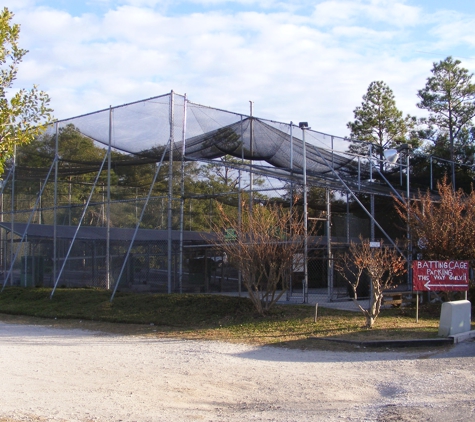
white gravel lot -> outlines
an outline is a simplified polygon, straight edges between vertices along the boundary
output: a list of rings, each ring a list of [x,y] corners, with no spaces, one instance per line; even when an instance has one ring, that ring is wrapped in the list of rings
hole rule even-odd
[[[77,330],[70,330],[0,322],[0,421],[248,421],[475,421],[475,341],[465,342],[451,348],[420,351],[352,352],[302,351],[215,342],[176,340],[113,335]]]

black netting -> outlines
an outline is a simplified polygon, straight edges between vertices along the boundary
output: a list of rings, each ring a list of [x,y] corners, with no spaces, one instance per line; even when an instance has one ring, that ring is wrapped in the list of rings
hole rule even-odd
[[[60,135],[58,174],[62,178],[96,173],[109,145],[113,149],[111,169],[119,171],[132,166],[150,165],[163,159],[168,162],[168,142],[173,138],[173,155],[175,160],[182,160],[183,141],[185,145],[185,160],[210,162],[229,154],[239,159],[252,161],[253,171],[279,179],[291,178],[303,172],[303,131],[294,125],[242,115],[189,102],[185,97],[173,93],[60,121],[55,125],[51,126],[43,137],[45,144],[44,148],[28,151],[28,158],[35,155],[44,160],[34,166],[30,159],[17,161],[17,178],[23,180],[35,180],[44,178],[55,155],[55,133],[63,134],[72,128],[90,139],[100,152],[95,157],[62,151],[62,139]],[[368,158],[349,153],[351,143],[346,139],[306,129],[306,166],[309,183],[338,189],[342,189],[341,178],[351,185],[358,184],[358,190],[372,191],[380,193],[388,190],[364,181],[372,178],[369,171]],[[129,186],[142,186],[138,181],[135,185],[128,179]],[[241,168],[249,170],[247,163]]]
[[[274,190],[273,199],[290,202],[295,185],[302,185],[302,175],[305,167],[309,187],[318,186],[343,191],[349,186],[353,191],[389,195],[389,187],[377,181],[376,167],[369,167],[369,158],[350,153],[351,141],[308,129],[304,132],[298,126],[230,112],[188,102],[184,96],[168,94],[60,121],[50,127],[42,138],[18,149],[15,171],[2,192],[2,227],[0,241],[0,265],[5,275],[13,268],[12,283],[28,285],[29,266],[42,269],[41,284],[52,286],[53,224],[69,226],[70,235],[59,239],[57,247],[57,269],[67,260],[61,283],[70,286],[87,285],[105,287],[106,277],[104,232],[108,225],[124,236],[110,245],[111,279],[116,283],[133,232],[129,230],[140,224],[140,234],[132,250],[125,272],[120,280],[121,288],[132,288],[143,291],[159,291],[222,292],[241,288],[236,269],[223,264],[223,258],[199,235],[185,245],[183,269],[179,277],[179,232],[191,233],[211,231],[218,211],[218,201],[227,206],[237,206],[243,195],[249,195],[251,172],[264,179],[264,184],[253,186],[256,201],[265,201],[267,192]],[[204,169],[211,164],[239,172],[239,186],[214,185]],[[326,258],[319,257],[311,271],[312,288],[324,289],[328,268]],[[174,239],[147,240],[139,238],[148,230],[156,232],[169,228],[173,231]],[[91,228],[92,238],[80,237],[74,243],[72,234],[78,226]],[[107,161],[100,176],[98,172],[110,145],[112,152],[110,174]],[[25,229],[27,221],[38,229],[50,231],[45,235],[39,235]],[[173,139],[173,159],[177,161],[171,168],[167,168],[170,153],[167,149]],[[152,182],[157,163],[163,159],[165,163],[152,187]],[[67,249],[72,242],[75,246],[67,259]],[[166,247],[169,243],[173,249],[170,260]],[[34,256],[44,257],[44,261],[31,259],[31,266],[28,259]],[[182,175],[189,183],[181,190]],[[403,173],[402,167],[394,177],[400,178]],[[57,167],[51,167],[57,154]],[[293,288],[297,288],[299,281],[294,279]],[[236,159],[223,160],[228,155]],[[294,183],[289,191],[289,180]],[[172,280],[167,275],[171,268]],[[17,244],[24,243],[19,250]]]

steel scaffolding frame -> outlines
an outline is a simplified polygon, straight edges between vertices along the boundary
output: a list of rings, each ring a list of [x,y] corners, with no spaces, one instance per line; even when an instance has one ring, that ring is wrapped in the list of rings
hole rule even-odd
[[[209,143],[210,138],[221,142],[219,135],[232,130],[235,135],[230,141],[240,145],[234,147],[235,155],[242,161],[225,165],[238,170],[240,179],[238,193],[239,199],[243,191],[241,184],[242,174],[248,174],[251,181],[255,175],[267,176],[290,183],[292,190],[296,184],[303,186],[305,194],[308,187],[316,186],[326,188],[326,247],[328,259],[327,270],[327,296],[330,301],[333,297],[333,282],[330,190],[339,190],[358,203],[371,222],[400,253],[404,254],[375,218],[373,206],[369,211],[358,197],[359,193],[388,196],[393,193],[403,200],[412,196],[408,181],[404,195],[392,184],[384,174],[375,166],[385,185],[373,183],[373,162],[370,158],[334,149],[335,137],[314,131],[306,127],[259,119],[253,116],[252,105],[249,116],[238,114],[233,123],[215,127],[210,130],[203,129],[201,134],[197,134],[197,116],[203,109],[223,113],[229,112],[198,105],[189,102],[186,96],[179,96],[180,104],[175,103],[176,95],[172,90],[170,94],[146,100],[168,100],[168,139],[159,160],[155,159],[155,173],[144,202],[140,217],[136,220],[135,230],[131,238],[117,280],[113,281],[111,275],[110,231],[111,227],[111,157],[113,149],[124,149],[113,142],[117,134],[114,126],[114,114],[127,106],[111,107],[107,110],[108,114],[107,138],[101,141],[98,136],[92,136],[90,127],[85,132],[79,123],[79,131],[104,145],[105,154],[76,228],[76,232],[59,272],[56,265],[59,261],[57,240],[59,161],[59,127],[84,117],[87,121],[94,113],[54,123],[55,149],[53,162],[39,192],[34,206],[31,210],[27,226],[17,241],[18,245],[13,255],[15,211],[15,155],[11,161],[9,172],[2,185],[2,223],[6,214],[10,216],[10,231],[11,253],[9,270],[4,272],[3,289],[9,280],[13,284],[13,269],[22,245],[27,237],[28,228],[35,214],[51,173],[54,169],[53,268],[54,286],[51,297],[59,283],[78,231],[81,227],[92,196],[107,162],[107,198],[105,202],[107,227],[105,263],[107,280],[105,288],[112,289],[111,301],[115,295],[128,261],[147,206],[152,197],[153,189],[161,166],[168,159],[169,166],[167,204],[167,292],[172,293],[173,244],[172,235],[173,202],[178,200],[180,204],[179,219],[179,261],[178,266],[179,292],[183,292],[184,216],[185,187],[184,182],[184,161],[196,161],[216,164],[217,152],[222,146]],[[278,138],[273,144],[281,143],[277,148],[289,147],[288,162],[283,162],[278,166],[271,162],[271,166],[260,164],[261,159],[255,155],[261,141],[266,133],[275,133]],[[180,195],[176,196],[173,180],[173,161],[181,160],[180,171]],[[3,197],[5,186],[11,183],[11,212],[7,213],[3,208]],[[191,136],[187,138],[188,106],[193,104],[194,127]],[[304,139],[306,134],[313,140],[320,138],[330,139],[329,147],[317,147]],[[305,270],[302,294],[302,302],[308,302],[308,274]],[[2,243],[2,261],[6,264],[6,249]],[[249,194],[260,190],[251,184]],[[181,115],[176,119],[177,107],[181,107]],[[176,133],[181,134],[181,141],[175,142]],[[295,136],[296,129],[300,129],[301,139]],[[224,147],[219,151],[223,155],[229,152]],[[409,161],[406,165],[406,173],[409,177]],[[205,148],[211,152],[199,155]],[[304,194],[304,208],[308,205]],[[2,242],[8,238],[2,233]],[[3,231],[9,226],[2,224]],[[344,139],[338,138],[340,145]],[[366,180],[369,169],[370,178]],[[244,159],[250,159],[248,165]],[[307,217],[306,207],[304,212]]]

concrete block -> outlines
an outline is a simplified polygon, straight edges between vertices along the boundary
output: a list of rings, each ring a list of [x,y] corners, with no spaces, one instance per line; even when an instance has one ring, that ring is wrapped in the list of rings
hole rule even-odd
[[[461,301],[446,302],[442,304],[438,335],[445,337],[451,336],[457,334],[468,332],[471,330],[471,302],[467,300],[459,300]]]
[[[471,331],[459,334],[455,334],[449,337],[453,338],[453,343],[456,344],[475,338],[475,331]]]

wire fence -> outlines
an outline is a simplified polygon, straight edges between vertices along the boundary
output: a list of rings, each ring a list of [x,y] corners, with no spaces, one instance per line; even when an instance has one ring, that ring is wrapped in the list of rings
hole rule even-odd
[[[142,292],[246,294],[237,269],[229,265],[216,247],[202,236],[213,226],[218,201],[229,207],[237,207],[243,192],[257,200],[264,197],[267,188],[291,203],[294,188],[301,191],[304,168],[308,177],[308,188],[330,189],[341,197],[333,201],[341,209],[325,217],[326,204],[318,203],[309,209],[312,217],[327,219],[328,227],[320,227],[318,235],[327,240],[308,254],[308,287],[304,292],[302,273],[293,273],[283,301],[326,302],[351,301],[347,287],[333,270],[331,248],[342,247],[361,235],[368,236],[375,231],[370,218],[363,212],[350,212],[350,193],[388,196],[392,190],[379,183],[367,182],[371,177],[372,158],[350,152],[353,141],[308,129],[305,145],[301,129],[290,123],[283,123],[213,108],[190,102],[185,96],[172,93],[55,122],[40,139],[19,149],[15,158],[5,166],[8,174],[1,188],[0,257],[4,279],[11,285],[31,286],[35,285],[77,287],[84,286],[106,288],[118,286],[120,290]],[[239,181],[230,191],[216,187],[197,170],[210,165],[238,173]],[[268,187],[251,186],[252,177],[262,177],[267,181]],[[131,246],[133,229],[141,232],[137,239]],[[220,162],[223,156],[234,156],[234,161]],[[156,169],[159,176],[151,187]],[[98,174],[102,162],[105,170]],[[61,267],[61,279],[56,278]],[[193,189],[201,183],[200,191]]]

